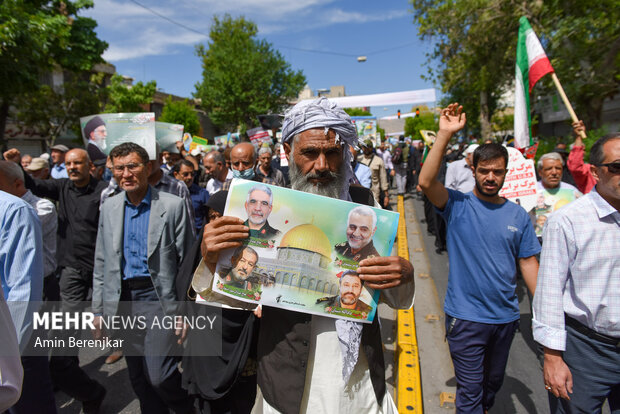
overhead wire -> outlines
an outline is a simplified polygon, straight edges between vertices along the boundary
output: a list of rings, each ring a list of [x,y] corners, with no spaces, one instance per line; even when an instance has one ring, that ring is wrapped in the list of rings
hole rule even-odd
[[[327,54],[331,55],[355,58],[362,55],[366,56],[370,56],[384,53],[404,48],[414,44],[417,42],[410,42],[405,44],[386,49],[382,49],[370,52],[370,53],[355,54],[322,50],[302,48],[282,45],[273,45],[279,48],[288,49],[297,51],[320,54]],[[197,30],[164,15],[135,0],[129,0],[133,3],[155,15],[167,21],[172,24],[176,25],[194,33],[207,37],[209,37],[209,34]]]

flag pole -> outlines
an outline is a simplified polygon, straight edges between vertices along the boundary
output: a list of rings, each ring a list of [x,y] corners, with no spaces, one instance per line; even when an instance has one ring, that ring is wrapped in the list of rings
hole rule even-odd
[[[566,107],[570,115],[573,122],[574,123],[579,121],[575,113],[569,100],[564,91],[562,86],[559,81],[555,72],[552,72],[551,75],[553,81]],[[586,135],[584,131],[580,131],[580,136],[584,139],[586,139]]]

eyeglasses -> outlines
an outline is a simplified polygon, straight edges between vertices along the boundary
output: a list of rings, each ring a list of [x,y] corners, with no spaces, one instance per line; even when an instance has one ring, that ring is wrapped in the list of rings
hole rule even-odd
[[[131,163],[129,164],[121,165],[117,165],[113,166],[113,170],[117,173],[118,173],[122,174],[127,168],[131,173],[135,173],[139,171],[144,165],[143,163]]]
[[[615,161],[611,163],[597,164],[596,165],[596,166],[601,167],[607,167],[610,173],[615,174],[620,174],[620,161]]]

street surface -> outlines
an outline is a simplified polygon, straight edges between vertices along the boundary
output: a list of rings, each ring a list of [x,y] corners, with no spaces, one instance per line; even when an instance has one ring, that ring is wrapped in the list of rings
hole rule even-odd
[[[440,393],[455,393],[456,383],[447,344],[444,340],[445,331],[444,326],[443,302],[447,286],[449,265],[447,253],[435,254],[434,237],[427,234],[426,225],[420,221],[424,218],[423,203],[414,195],[406,195],[405,200],[405,210],[410,258],[415,268],[416,295],[414,308],[421,369],[424,412],[430,414],[454,413],[454,405],[446,400],[441,407]],[[504,384],[497,396],[495,405],[489,414],[545,414],[549,412],[546,393],[542,378],[542,370],[535,353],[535,344],[532,337],[530,302],[524,285],[521,279],[517,287],[521,312],[521,327],[512,344]],[[81,351],[81,364],[87,373],[108,388],[101,414],[123,413],[128,414],[140,413],[139,405],[130,385],[124,358],[112,365],[105,365],[104,361],[108,353],[90,349]],[[386,366],[386,379],[389,391],[393,396],[396,383],[394,366],[395,348],[395,324],[396,312],[381,303],[379,310]],[[76,414],[81,411],[81,403],[69,398],[63,392],[56,392],[56,400],[61,413]],[[392,207],[396,210],[396,197],[392,194]],[[610,413],[606,405],[602,413]]]

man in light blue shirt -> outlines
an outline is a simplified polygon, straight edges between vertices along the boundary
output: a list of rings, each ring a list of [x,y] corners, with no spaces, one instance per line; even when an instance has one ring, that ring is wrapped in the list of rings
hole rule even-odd
[[[37,311],[41,305],[43,290],[43,256],[41,224],[34,209],[24,201],[3,191],[0,191],[0,259],[0,279],[4,296],[6,299],[17,334],[20,351],[23,352],[30,348],[29,344],[31,339],[33,327],[33,313]],[[55,402],[52,389],[47,356],[22,356],[22,364],[24,368],[24,378],[22,396],[16,404],[9,412],[23,413],[36,412],[55,412]],[[0,179],[5,179],[4,174]]]
[[[67,146],[59,144],[51,147],[51,157],[53,164],[51,171],[51,176],[55,179],[64,178],[68,178],[68,174],[66,168],[64,160],[65,156],[65,153],[69,151],[69,149]]]

